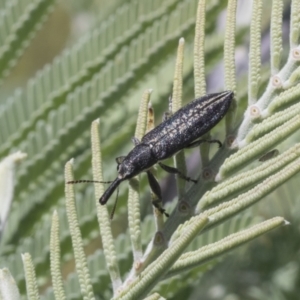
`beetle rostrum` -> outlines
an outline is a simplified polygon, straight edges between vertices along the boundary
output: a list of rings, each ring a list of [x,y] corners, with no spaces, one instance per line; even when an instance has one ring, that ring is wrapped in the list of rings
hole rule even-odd
[[[161,161],[172,156],[182,149],[195,147],[204,142],[217,143],[221,146],[221,142],[217,140],[201,140],[200,138],[220,121],[225,115],[229,108],[234,96],[233,91],[226,91],[218,93],[208,94],[198,99],[194,100],[176,112],[155,128],[147,133],[140,141],[136,138],[132,138],[135,146],[126,156],[117,158],[117,164],[118,176],[111,184],[100,198],[99,201],[102,205],[106,204],[112,194],[122,181],[132,178],[142,172],[147,172],[149,183],[152,190],[159,200],[161,200],[161,193],[159,185],[154,176],[149,169],[157,163],[166,171],[170,173],[176,174],[188,181],[198,182],[183,174],[175,168],[164,165]],[[163,214],[164,210],[158,207],[153,203]]]

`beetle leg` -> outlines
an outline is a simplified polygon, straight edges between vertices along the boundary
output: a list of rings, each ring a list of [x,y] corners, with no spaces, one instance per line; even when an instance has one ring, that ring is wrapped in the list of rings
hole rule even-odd
[[[184,148],[191,148],[199,146],[202,143],[218,143],[220,149],[222,147],[222,143],[218,140],[214,139],[212,140],[197,140],[191,143],[187,146]]]
[[[177,169],[173,167],[168,166],[160,162],[157,164],[159,164],[161,168],[167,172],[172,174],[176,174],[181,178],[185,179],[187,181],[191,181],[195,183],[197,183],[197,180],[191,179],[191,178],[186,176]]]
[[[152,171],[146,171],[148,179],[149,184],[152,191],[156,197],[157,198],[156,200],[152,200],[152,204],[155,208],[159,209],[158,210],[161,214],[165,214],[168,218],[169,216],[162,207],[162,200],[161,189],[156,179],[152,173],[150,172]]]
[[[157,181],[153,174],[149,171],[145,172],[147,173],[149,184],[152,191],[157,197],[158,199],[162,200],[161,189],[158,182]]]

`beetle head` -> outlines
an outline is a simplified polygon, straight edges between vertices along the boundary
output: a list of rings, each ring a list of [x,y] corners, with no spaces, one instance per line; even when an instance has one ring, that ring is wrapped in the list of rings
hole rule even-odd
[[[157,161],[153,161],[151,153],[151,149],[149,145],[143,144],[141,143],[134,147],[129,153],[126,157],[120,157],[116,159],[117,163],[118,178],[123,180],[132,178],[133,177],[144,171],[153,165]]]

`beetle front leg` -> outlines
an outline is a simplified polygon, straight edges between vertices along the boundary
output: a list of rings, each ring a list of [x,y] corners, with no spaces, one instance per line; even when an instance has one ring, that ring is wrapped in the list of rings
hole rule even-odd
[[[218,140],[216,139],[212,139],[214,140],[197,140],[191,143],[187,146],[184,148],[191,148],[196,147],[203,143],[218,143],[220,149],[222,147],[222,143]]]
[[[193,181],[191,182],[197,183],[197,180],[191,179],[191,178],[186,176],[181,172],[177,169],[173,167],[168,166],[160,162],[158,163],[162,169],[169,173],[178,175],[181,178],[186,180],[187,181]]]
[[[161,189],[159,185],[159,184],[154,176],[151,172],[152,171],[146,171],[147,175],[149,184],[152,191],[157,198],[156,200],[152,200],[152,204],[161,214],[165,214],[168,218],[169,216],[162,207],[162,200]]]

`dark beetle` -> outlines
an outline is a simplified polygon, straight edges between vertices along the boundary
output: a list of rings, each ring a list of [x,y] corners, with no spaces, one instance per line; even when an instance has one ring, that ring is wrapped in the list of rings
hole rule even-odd
[[[149,169],[157,162],[166,172],[177,174],[186,180],[196,182],[183,174],[175,168],[164,165],[160,161],[170,157],[182,149],[187,148],[195,147],[204,142],[217,143],[221,146],[220,142],[216,140],[200,140],[199,138],[217,124],[225,115],[229,108],[234,95],[232,91],[225,91],[219,93],[209,94],[194,100],[176,112],[170,117],[145,135],[140,141],[134,137],[133,140],[135,147],[129,152],[127,156],[117,158],[117,164],[118,176],[111,184],[99,200],[100,204],[104,205],[121,182],[135,176],[144,171],[148,172],[147,173],[150,186],[155,195],[161,200],[161,193],[159,185]],[[165,211],[153,203],[163,214]]]

